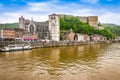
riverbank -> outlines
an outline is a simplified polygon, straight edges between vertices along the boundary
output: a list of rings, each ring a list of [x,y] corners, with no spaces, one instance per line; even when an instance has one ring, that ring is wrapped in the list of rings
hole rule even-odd
[[[70,46],[75,46],[82,45],[95,44],[99,44],[108,43],[112,43],[109,41],[98,41],[94,42],[96,41],[92,42],[94,41],[90,42],[76,42],[75,41],[73,42],[74,41],[70,42],[66,41],[68,42],[61,41],[59,42],[10,42],[12,43],[8,42],[0,43],[3,45],[0,45],[2,47],[7,46],[11,44],[14,45],[14,44],[18,44],[31,45],[33,49],[38,48],[42,48],[53,47],[57,47]]]
[[[108,43],[106,42],[49,42],[47,43],[31,43],[32,47],[35,48],[41,48],[52,47],[56,47],[69,46],[73,46],[84,45],[92,44],[96,44],[100,43],[98,44],[104,43]]]

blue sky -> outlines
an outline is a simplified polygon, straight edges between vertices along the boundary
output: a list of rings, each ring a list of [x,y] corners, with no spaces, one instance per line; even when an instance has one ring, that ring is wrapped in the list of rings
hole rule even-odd
[[[18,22],[18,19],[21,15],[22,16],[28,19],[31,19],[32,16],[35,21],[44,21],[48,20],[48,15],[54,13],[63,14],[67,14],[79,16],[91,16],[95,15],[99,16],[99,22],[104,23],[112,23],[119,24],[120,26],[120,0],[0,0],[0,23],[9,23]]]

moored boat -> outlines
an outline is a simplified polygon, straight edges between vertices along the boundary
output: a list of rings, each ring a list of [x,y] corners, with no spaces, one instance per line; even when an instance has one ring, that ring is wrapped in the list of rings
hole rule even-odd
[[[28,45],[15,44],[13,45],[9,45],[2,48],[1,47],[1,52],[6,52],[13,51],[26,50],[31,50],[32,48],[32,46]]]

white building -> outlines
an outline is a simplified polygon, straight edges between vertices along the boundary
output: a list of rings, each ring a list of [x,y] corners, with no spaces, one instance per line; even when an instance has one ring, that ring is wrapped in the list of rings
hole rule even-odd
[[[50,36],[52,41],[60,41],[60,25],[59,16],[55,14],[51,14],[53,15],[49,15],[49,24]]]
[[[79,42],[83,42],[90,41],[90,37],[86,34],[79,34],[77,33],[76,35],[78,43]]]

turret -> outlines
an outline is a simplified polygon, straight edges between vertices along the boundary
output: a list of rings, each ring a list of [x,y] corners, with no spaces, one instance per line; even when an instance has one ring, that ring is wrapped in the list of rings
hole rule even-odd
[[[22,15],[19,19],[19,28],[24,29],[25,25],[25,20]]]

